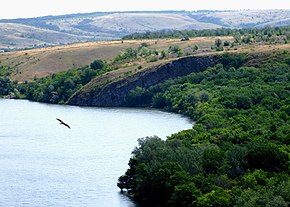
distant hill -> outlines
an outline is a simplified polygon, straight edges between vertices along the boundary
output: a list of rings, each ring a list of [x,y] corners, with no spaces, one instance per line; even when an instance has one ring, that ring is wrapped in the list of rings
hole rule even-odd
[[[0,23],[0,47],[4,48],[6,47],[17,48],[34,47],[42,45],[42,46],[60,44],[65,44],[75,42],[87,41],[91,37],[87,36],[80,36],[56,31],[22,24],[14,23]]]
[[[101,12],[55,16],[50,16],[22,19],[4,19],[0,20],[0,48],[5,50],[10,49],[29,48],[42,47],[50,45],[59,45],[80,42],[106,40],[118,39],[126,35],[137,32],[157,31],[162,30],[189,30],[194,29],[198,30],[205,29],[212,29],[224,27],[231,28],[259,27],[290,25],[290,10],[242,10],[240,11],[178,11],[134,12]]]

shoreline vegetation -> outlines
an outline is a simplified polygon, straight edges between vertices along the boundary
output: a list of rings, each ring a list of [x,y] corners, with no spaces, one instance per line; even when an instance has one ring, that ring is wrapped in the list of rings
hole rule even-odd
[[[258,67],[248,67],[241,65],[232,66],[232,60],[227,64],[219,64],[199,73],[195,73],[159,84],[147,89],[138,88],[130,93],[130,100],[139,106],[139,100],[147,100],[149,105],[189,116],[197,122],[192,128],[169,136],[167,140],[163,141],[157,137],[144,138],[139,140],[139,145],[132,153],[132,157],[129,162],[129,169],[119,178],[118,185],[121,190],[126,189],[133,198],[146,206],[285,206],[289,205],[290,181],[289,177],[290,145],[289,99],[290,57],[288,52],[282,52],[274,55]]]
[[[139,140],[139,145],[133,150],[128,169],[119,179],[117,184],[121,191],[125,190],[132,199],[145,206],[252,206],[289,206],[290,202],[290,68],[290,54],[288,50],[276,51],[259,51],[245,52],[240,48],[246,45],[255,49],[257,45],[287,45],[289,38],[289,27],[279,27],[238,31],[238,35],[228,42],[216,38],[210,49],[220,58],[217,64],[204,70],[165,81],[146,88],[137,87],[133,90],[127,91],[126,106],[139,106],[156,108],[185,115],[195,121],[193,128],[170,135],[165,142],[157,137],[148,137]],[[201,49],[196,45],[192,45],[190,49],[191,53],[186,54],[184,48],[175,45],[171,45],[160,51],[143,42],[138,48],[128,48],[111,61],[96,60],[87,66],[73,69],[45,77],[19,83],[10,79],[12,70],[3,65],[0,70],[1,80],[0,94],[9,98],[23,98],[36,101],[60,104],[65,104],[76,92],[80,92],[84,87],[97,80],[96,85],[92,84],[85,93],[89,93],[93,90],[97,90],[117,80],[126,78],[145,69],[144,65],[161,63],[168,60],[193,55]],[[184,35],[179,41],[184,42],[188,41]],[[241,35],[241,31],[248,31]]]

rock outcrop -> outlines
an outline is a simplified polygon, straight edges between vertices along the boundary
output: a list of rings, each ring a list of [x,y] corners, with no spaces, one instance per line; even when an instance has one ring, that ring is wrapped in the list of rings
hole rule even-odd
[[[169,79],[175,78],[180,76],[184,76],[194,72],[199,72],[204,70],[218,63],[220,59],[218,55],[207,55],[203,56],[194,56],[186,57],[166,63],[158,65],[145,69],[123,79],[113,82],[109,83],[101,88],[96,87],[92,86],[86,88],[76,93],[67,103],[71,105],[89,106],[110,107],[121,106],[125,106],[125,101],[127,96],[129,92],[137,87],[147,88],[151,86],[165,81]]]

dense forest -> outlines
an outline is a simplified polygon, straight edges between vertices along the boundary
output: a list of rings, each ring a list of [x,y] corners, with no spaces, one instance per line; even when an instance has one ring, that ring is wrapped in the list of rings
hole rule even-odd
[[[233,64],[237,59],[235,55],[225,53],[223,62],[203,72],[195,73],[159,84],[148,89],[138,88],[130,92],[128,99],[128,106],[145,106],[158,108],[187,115],[197,122],[192,128],[172,135],[165,141],[155,137],[150,137],[139,140],[139,145],[132,153],[132,157],[129,162],[129,168],[125,174],[119,178],[118,185],[121,190],[126,189],[131,197],[146,206],[289,206],[290,202],[290,72],[290,56],[288,52],[282,52],[269,58],[258,67],[245,67],[241,61],[237,64]]]

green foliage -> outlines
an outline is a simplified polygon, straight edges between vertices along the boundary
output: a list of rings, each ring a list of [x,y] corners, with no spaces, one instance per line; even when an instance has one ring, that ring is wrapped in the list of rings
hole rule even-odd
[[[196,206],[197,204],[197,199],[201,196],[201,192],[200,191],[195,185],[193,182],[188,182],[188,183],[180,185],[175,186],[174,191],[171,197],[170,204],[172,206],[189,207]]]
[[[3,97],[19,98],[19,93],[16,88],[17,82],[13,82],[8,78],[12,71],[9,67],[4,66],[0,66],[0,97],[1,97],[5,96]]]
[[[169,46],[168,52],[171,53],[169,52],[176,53],[177,53],[181,50],[179,46],[177,45],[172,45],[174,46]]]
[[[6,76],[2,77],[0,75],[0,97],[7,96],[11,97],[12,98],[19,98],[19,93],[16,87],[17,86],[17,82],[13,82],[7,77]]]
[[[159,84],[146,89],[141,88],[131,91],[132,96],[130,102],[133,106],[138,105],[161,108],[166,110],[184,114],[195,120],[193,128],[171,135],[166,142],[155,137],[144,139],[139,143],[139,147],[134,150],[125,179],[121,176],[118,185],[127,190],[134,199],[149,206],[289,206],[290,202],[290,149],[289,145],[290,113],[290,89],[289,85],[290,69],[288,62],[290,56],[286,51],[274,55],[258,67],[245,67],[244,64],[248,57],[242,54],[225,54],[221,56],[221,63],[200,73],[195,73]]]
[[[216,189],[206,194],[205,194],[198,198],[197,202],[197,206],[200,207],[228,207],[232,206],[232,197],[231,192],[232,191],[223,189],[224,188],[217,187]]]
[[[214,49],[214,47],[216,51],[223,51],[224,49],[222,45],[222,41],[220,39],[216,39],[215,42],[215,46],[211,48]]]
[[[30,82],[26,81],[22,83],[19,83],[15,81],[13,82],[7,77],[11,72],[12,70],[6,67],[0,67],[0,97],[15,98],[19,98],[42,102],[58,104],[62,104],[66,103],[73,94],[82,87],[93,79],[93,78],[111,70],[111,66],[105,61],[101,60],[95,60],[88,66],[80,68],[76,68],[66,71],[55,74],[42,78],[35,78]]]
[[[159,53],[154,49],[149,49],[148,46],[150,46],[146,43],[141,43],[141,44],[137,49],[131,48],[127,48],[126,50],[115,57],[114,61],[115,65],[117,63],[122,63],[127,61],[127,62],[133,59],[141,58],[145,58],[149,57],[148,62],[153,62],[158,60],[157,56],[158,56]]]
[[[181,41],[188,41],[189,39],[189,37],[187,36],[185,36],[181,38]]]
[[[149,45],[150,44],[143,42],[145,43],[141,43],[140,47],[148,47]]]
[[[5,66],[0,66],[0,77],[8,77],[12,72],[12,71],[9,67]],[[0,62],[1,64],[1,60]]]
[[[201,167],[197,163],[201,161],[201,151],[194,148],[190,148],[178,141],[169,142],[165,142],[155,137],[144,139],[139,139],[139,147],[135,149],[133,153],[134,157],[130,159],[129,163],[130,167],[124,176],[119,177],[118,186],[129,190],[133,194],[135,198],[149,205],[165,205],[170,203],[173,204],[180,200],[183,194],[188,194],[193,195],[196,197],[200,195],[200,193],[191,181],[191,177],[190,174],[186,173],[184,169],[190,170],[192,172],[199,172]],[[188,197],[190,203],[184,203],[184,206],[191,204],[192,200],[191,196]],[[192,160],[194,164],[192,166],[188,161]],[[190,184],[189,188],[185,185]]]
[[[44,78],[36,79],[32,82],[26,82],[19,84],[16,86],[21,94],[22,98],[24,98],[35,101],[42,102],[51,103],[62,104],[66,103],[71,96],[84,85],[86,84],[98,75],[102,74],[111,69],[107,67],[105,62],[100,60],[96,60],[89,67],[85,67],[76,69],[72,69],[68,71],[58,73]]]
[[[148,59],[148,62],[154,62],[158,61],[158,58],[155,56],[151,57]]]
[[[215,51],[223,51],[225,49],[221,46],[219,47],[214,48],[217,50]]]
[[[177,54],[178,57],[181,57],[183,54],[183,52],[181,48],[177,45],[172,45],[174,46],[169,46],[168,51],[169,54]]]
[[[223,45],[223,46],[228,47],[226,46],[230,46],[230,42],[229,41],[225,41]]]
[[[221,62],[224,67],[229,69],[229,68],[233,67],[237,69],[238,68],[242,67],[242,65],[246,62],[247,58],[247,56],[246,55],[241,53],[241,54],[224,53],[222,56],[222,58]]]
[[[130,106],[141,106],[148,104],[150,100],[150,97],[147,97],[145,89],[144,89],[140,87],[136,87],[136,89],[132,91],[130,91],[126,99],[129,104],[127,105]],[[139,104],[140,102],[140,105]],[[141,104],[142,102],[142,105]]]
[[[163,50],[161,52],[161,59],[163,59],[167,57],[167,53]],[[289,62],[290,62],[290,61],[289,60]]]
[[[137,49],[129,48],[128,48],[124,51],[126,52],[121,53],[115,57],[114,61],[117,62],[119,62],[123,60],[129,60],[127,59],[137,58],[138,52],[138,50]]]
[[[90,64],[90,68],[95,70],[99,70],[104,68],[106,66],[106,62],[102,60],[99,59],[94,61]]]
[[[202,163],[203,169],[205,173],[217,173],[223,162],[224,154],[224,152],[217,146],[208,146],[204,151],[202,157]]]
[[[199,49],[197,45],[194,45],[194,47],[192,49],[193,52],[197,51]]]
[[[215,46],[218,48],[222,46],[222,42],[221,39],[216,39],[215,42]]]
[[[268,143],[262,142],[264,143],[257,142],[259,143],[252,142],[247,146],[248,152],[246,158],[247,162],[249,166],[249,169],[261,169],[270,172],[276,172],[287,171],[288,167],[288,163],[289,159],[288,155],[280,151],[278,147],[273,143]]]
[[[290,26],[280,26],[282,27],[277,27],[253,28],[232,29],[222,28],[215,29],[197,30],[170,31],[161,31],[141,33],[136,33],[128,35],[123,37],[124,40],[129,39],[145,39],[168,38],[181,38],[182,42],[192,37],[206,37],[211,36],[215,37],[224,36],[233,36],[235,44],[251,44],[257,42],[272,43],[278,43],[282,44],[288,42],[290,34]],[[219,46],[216,46],[216,48],[222,48],[222,43],[218,43]],[[229,42],[224,42],[224,46],[229,46]]]

